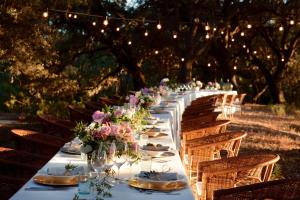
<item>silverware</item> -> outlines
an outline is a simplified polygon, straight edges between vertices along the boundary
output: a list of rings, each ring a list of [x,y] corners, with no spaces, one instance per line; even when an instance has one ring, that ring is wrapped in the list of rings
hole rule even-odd
[[[25,191],[52,191],[63,190],[67,190],[70,188],[68,187],[45,187],[35,186],[31,186],[33,187],[29,187],[25,188]]]

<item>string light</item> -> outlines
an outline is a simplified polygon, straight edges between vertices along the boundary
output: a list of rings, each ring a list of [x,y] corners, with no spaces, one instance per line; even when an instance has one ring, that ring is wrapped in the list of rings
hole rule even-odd
[[[104,29],[101,29],[101,33],[104,33],[105,32]]]
[[[145,37],[149,36],[148,35],[148,31],[146,30],[144,34]]]
[[[92,23],[93,26],[96,26],[96,22],[94,20]]]
[[[128,41],[128,45],[132,45],[132,41]]]
[[[235,67],[232,69],[237,70],[237,66],[233,66]]]
[[[73,17],[75,19],[77,19],[77,15],[75,13]]]
[[[205,30],[207,31],[211,29],[210,28],[208,24],[205,26]]]
[[[270,59],[272,57],[269,55],[267,55],[267,59]]]
[[[251,23],[250,25],[249,23],[247,26],[248,29],[251,29],[252,27]]]
[[[119,26],[118,28],[117,26],[116,31],[119,32],[120,30]]]
[[[108,19],[106,15],[106,19],[103,21],[103,25],[106,26],[108,25]]]
[[[246,33],[242,32],[240,34],[242,37],[246,35],[244,34]]]
[[[71,18],[72,16],[71,12],[70,14],[69,12],[68,17]]]
[[[257,51],[253,51],[253,54],[257,54]]]
[[[218,29],[214,27],[213,30],[214,31],[216,31]]]
[[[173,35],[173,39],[176,39],[177,38],[177,34],[175,32]]]
[[[279,31],[283,31],[284,29],[283,25],[282,27],[281,25],[279,28]]]
[[[183,63],[185,59],[183,58],[181,58],[181,60]]]
[[[224,31],[221,31],[222,36],[224,33]]]
[[[157,28],[159,31],[162,27],[163,26],[159,23],[161,22],[159,22],[156,27],[157,27]]]
[[[246,48],[246,45],[244,43],[243,48]]]
[[[49,15],[48,10],[44,12],[43,13],[43,17],[47,18]]]
[[[294,25],[295,23],[295,21],[294,20],[290,20],[290,25]]]
[[[284,58],[282,58],[281,61],[284,62]]]
[[[154,50],[156,51],[153,53],[158,54],[158,50]]]
[[[233,38],[230,40],[233,42],[236,40]]]
[[[211,67],[211,64],[209,63],[206,65],[209,67]]]
[[[208,39],[210,38],[209,34],[206,34],[205,38]]]

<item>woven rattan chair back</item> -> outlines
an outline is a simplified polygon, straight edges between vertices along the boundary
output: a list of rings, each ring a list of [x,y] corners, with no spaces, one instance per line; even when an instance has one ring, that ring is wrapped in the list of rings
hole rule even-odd
[[[300,199],[300,178],[295,178],[293,179],[284,179],[254,184],[228,189],[214,191],[214,200],[253,200],[251,199],[264,200],[268,199],[271,200],[296,200]]]
[[[271,175],[273,168],[274,164],[278,161],[280,157],[275,154],[259,154],[255,155],[250,155],[227,158],[213,161],[202,162],[198,163],[198,181],[202,181],[201,194],[201,200],[209,200],[213,199],[213,192],[216,190],[230,188],[238,186],[268,181]]]
[[[183,118],[181,124],[181,130],[184,131],[188,131],[197,129],[197,127],[201,127],[203,124],[208,123],[215,122],[217,118],[221,113],[219,112],[213,112],[205,115],[197,116],[193,118],[189,119]]]

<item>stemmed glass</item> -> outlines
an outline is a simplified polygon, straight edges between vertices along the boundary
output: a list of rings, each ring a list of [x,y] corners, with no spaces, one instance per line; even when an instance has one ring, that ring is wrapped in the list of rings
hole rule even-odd
[[[104,164],[105,166],[106,156],[106,152],[104,151],[100,152],[93,152],[92,158],[91,160],[91,164],[95,171],[96,171],[98,179],[100,176],[100,174],[103,170]]]
[[[117,175],[117,180],[121,181],[120,180],[120,169],[126,162],[127,161],[126,156],[116,156],[115,155],[114,162],[118,170]],[[124,145],[124,151],[126,155],[128,151],[128,147],[126,142]]]

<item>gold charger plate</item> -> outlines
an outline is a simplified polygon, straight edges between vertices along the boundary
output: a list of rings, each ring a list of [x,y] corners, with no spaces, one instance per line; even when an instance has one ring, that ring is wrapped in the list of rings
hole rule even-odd
[[[70,186],[77,185],[78,183],[78,177],[76,176],[57,176],[41,175],[37,175],[33,177],[33,181],[37,183],[45,185],[60,186]]]
[[[168,191],[179,190],[184,189],[187,185],[188,184],[184,181],[176,180],[178,181],[168,181],[160,182],[148,180],[142,180],[137,178],[133,178],[133,179],[128,180],[128,184],[132,187],[144,189],[148,189],[162,191]]]

